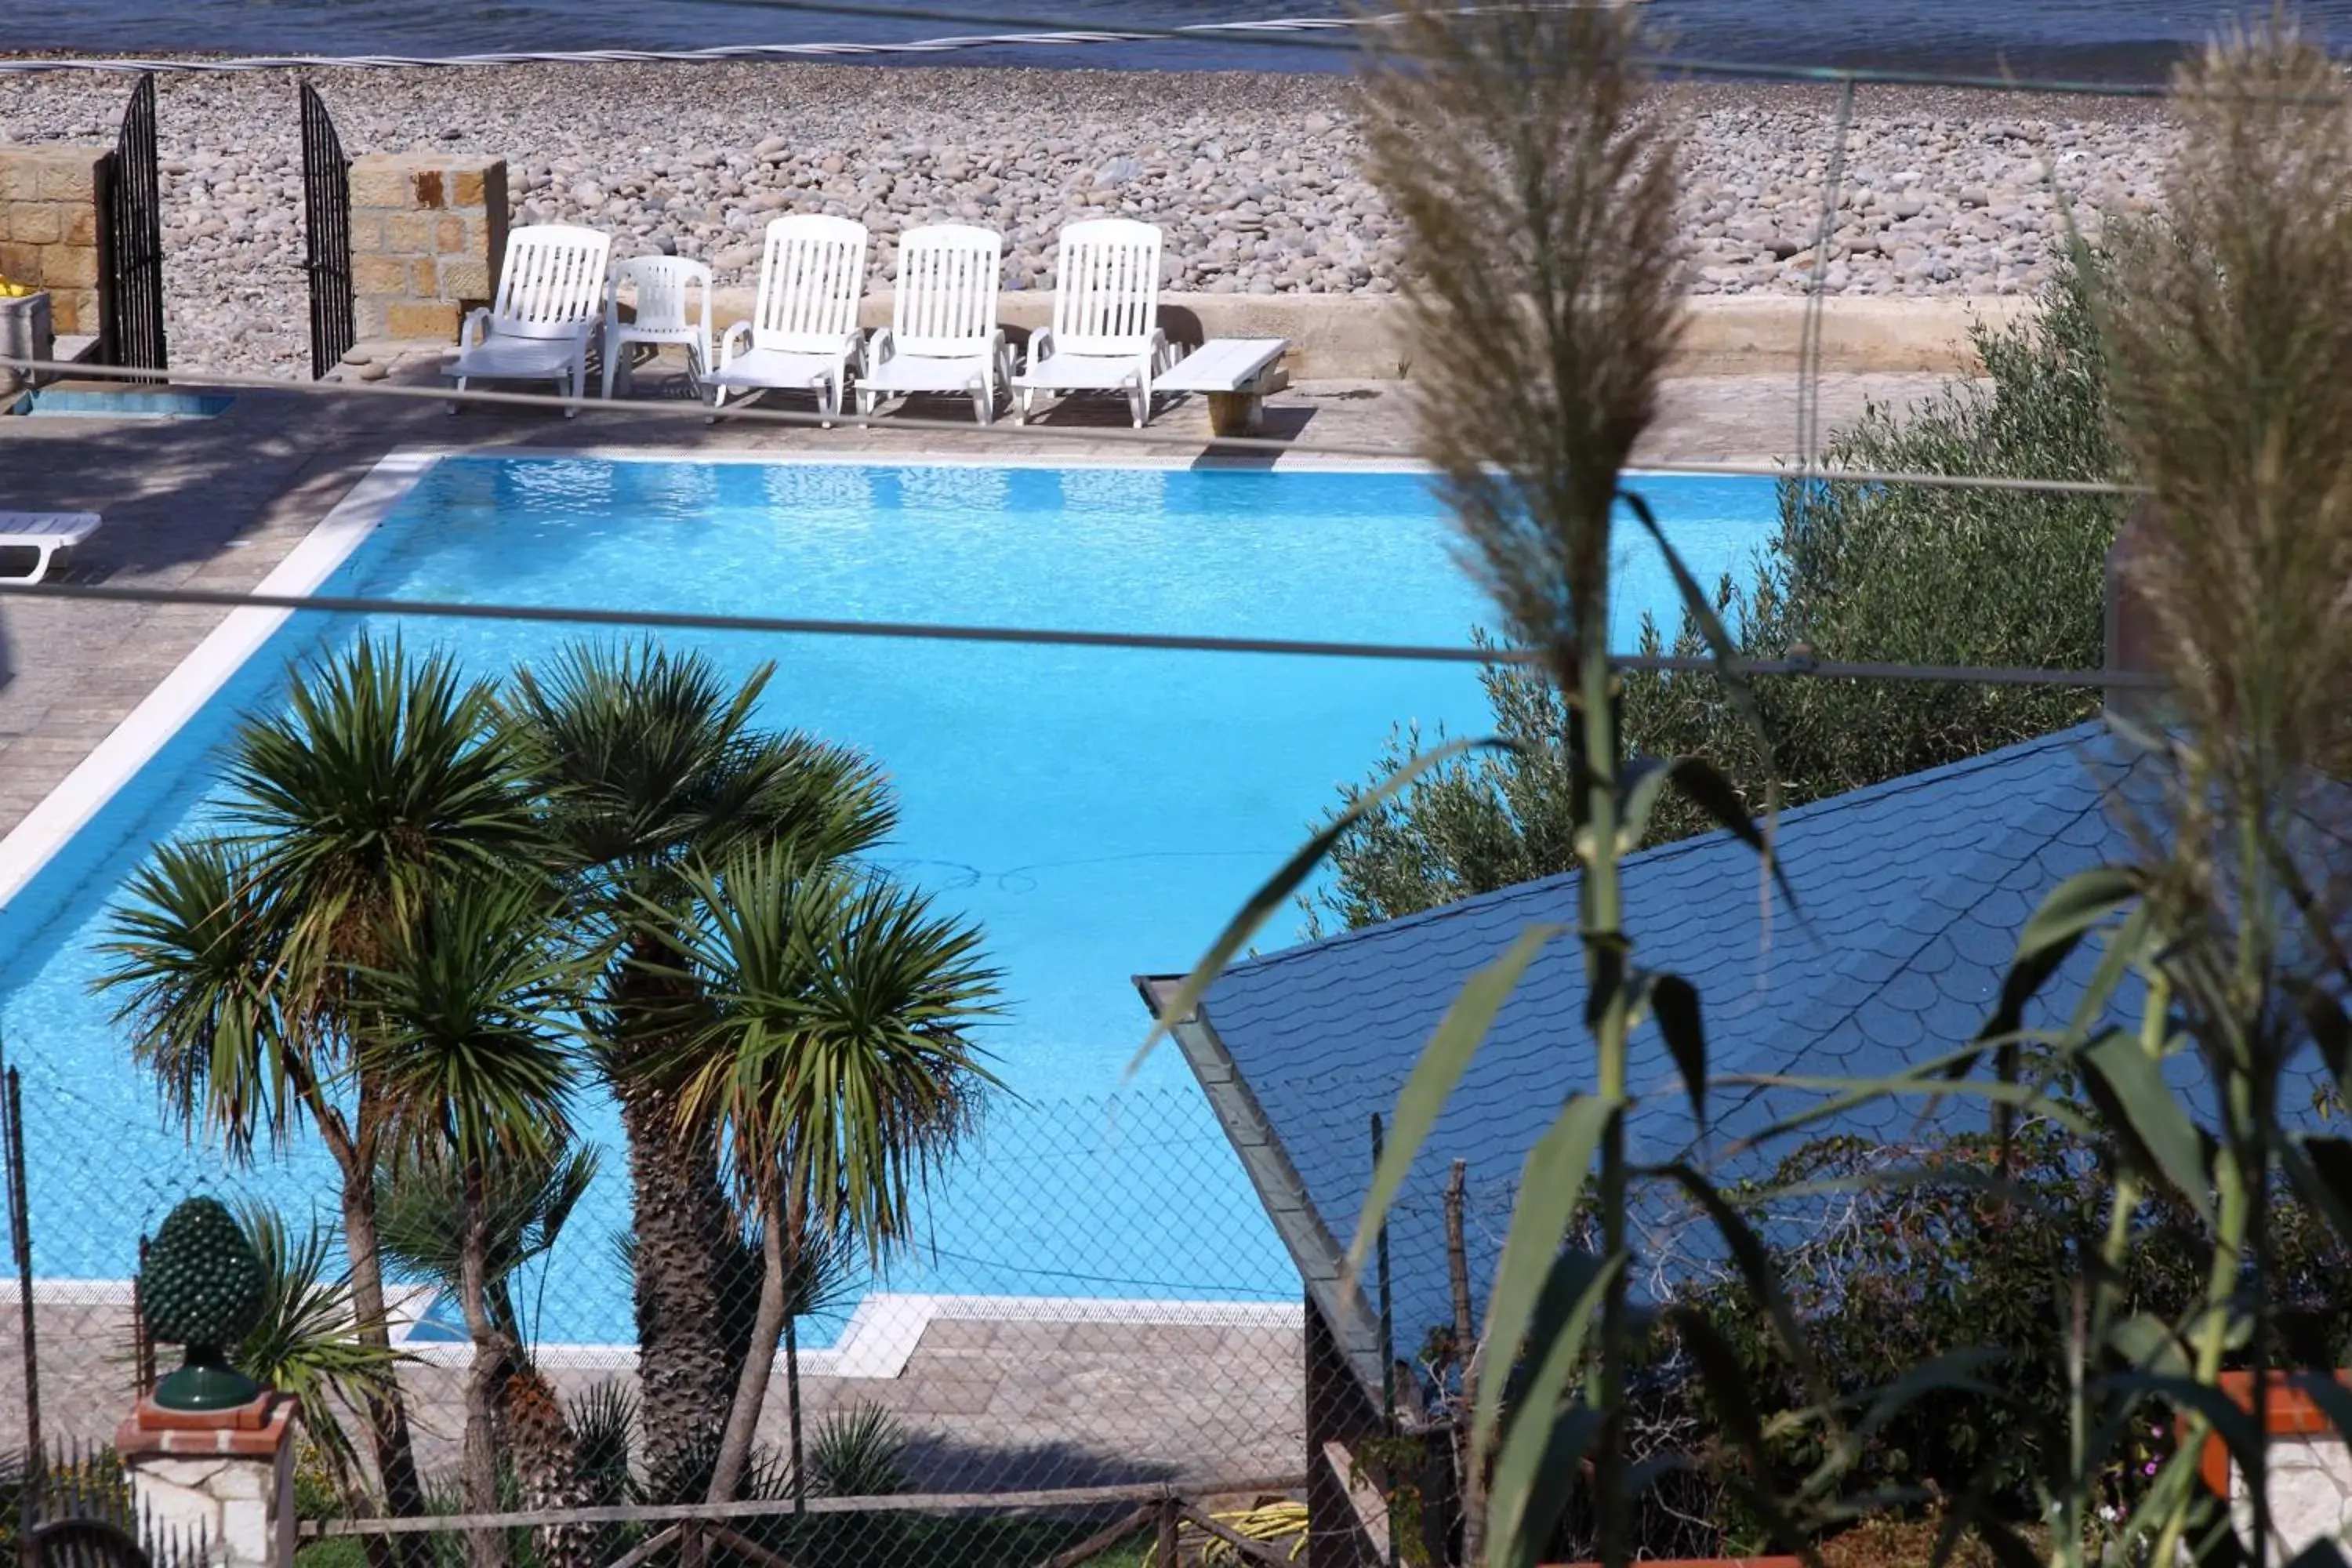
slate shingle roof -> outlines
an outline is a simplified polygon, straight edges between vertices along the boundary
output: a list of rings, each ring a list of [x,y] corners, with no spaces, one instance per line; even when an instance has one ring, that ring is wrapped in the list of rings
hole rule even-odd
[[[2069,875],[2130,849],[2105,803],[2111,791],[2141,792],[2126,742],[2095,723],[1783,814],[1779,843],[1804,918],[1763,888],[1754,855],[1727,834],[1711,835],[1645,851],[1625,862],[1626,921],[1639,964],[1685,975],[1701,994],[1713,1074],[1876,1075],[1965,1043],[1992,1006],[2021,924],[2043,894]],[[1293,1225],[1285,1233],[1311,1284],[1329,1261],[1306,1255],[1346,1245],[1370,1182],[1370,1118],[1388,1111],[1424,1043],[1462,984],[1533,922],[1557,922],[1570,929],[1544,951],[1503,1010],[1420,1159],[1392,1223],[1398,1347],[1408,1354],[1427,1329],[1447,1319],[1441,1193],[1453,1158],[1469,1162],[1471,1277],[1484,1287],[1525,1157],[1569,1093],[1592,1084],[1580,951],[1573,938],[1578,878],[1571,872],[1237,964],[1210,991],[1202,1014],[1235,1080],[1188,1046],[1231,1131],[1251,1118],[1281,1151],[1323,1235]],[[1768,1124],[1777,1108],[1756,1089],[1718,1089],[1700,1129],[1654,1026],[1634,1037],[1629,1144],[1638,1161],[1714,1148]],[[1901,1111],[1885,1106],[1842,1121],[1839,1130],[1888,1138]],[[2062,978],[2049,1007],[2071,1001]]]

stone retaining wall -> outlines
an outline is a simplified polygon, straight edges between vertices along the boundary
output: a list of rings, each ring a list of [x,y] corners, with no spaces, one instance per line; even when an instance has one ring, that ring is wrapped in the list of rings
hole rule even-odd
[[[1286,367],[1295,380],[1385,380],[1409,378],[1414,352],[1404,325],[1402,302],[1394,296],[1249,296],[1169,292],[1161,294],[1161,324],[1173,339],[1192,345],[1211,337],[1284,337],[1293,344]],[[1820,370],[1827,374],[1975,374],[1979,367],[1968,336],[1971,323],[2000,324],[2018,319],[2032,307],[2023,297],[1948,298],[1829,298],[1821,302]],[[1799,298],[1765,296],[1693,298],[1675,374],[1685,375],[1795,374],[1800,368],[1808,301]],[[1051,292],[1009,291],[1000,296],[1000,321],[1018,338],[1050,322]],[[720,289],[713,298],[714,333],[751,316],[753,298],[750,289]],[[861,308],[861,321],[871,328],[889,322],[893,297],[869,290]]]

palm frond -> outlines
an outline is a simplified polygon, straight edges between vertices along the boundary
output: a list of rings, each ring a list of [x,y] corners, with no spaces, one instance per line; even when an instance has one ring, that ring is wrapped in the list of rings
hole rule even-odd
[[[494,1290],[553,1248],[569,1216],[593,1181],[601,1162],[596,1149],[578,1145],[566,1150],[519,1155],[492,1162],[485,1171],[486,1275]],[[455,1290],[461,1263],[463,1183],[458,1170],[449,1160],[410,1156],[383,1161],[377,1168],[378,1235],[387,1264],[399,1277]]]
[[[282,1146],[303,1113],[299,1063],[292,1058],[278,982],[283,920],[260,893],[254,856],[217,838],[187,837],[166,842],[131,878],[124,900],[111,913],[101,951],[110,961],[91,988],[114,999],[113,1022],[129,1032],[134,1061],[153,1079],[173,1118],[191,1130],[207,1130],[236,1157],[248,1157],[257,1140]]]
[[[477,877],[441,885],[418,917],[394,931],[382,967],[362,971],[373,1022],[362,1047],[362,1066],[387,1108],[391,1152],[428,1163],[446,1158],[495,1164],[503,1159],[546,1159],[570,1137],[569,1107],[575,1065],[567,1021],[584,982],[578,955],[565,947],[548,885],[533,877]]]
[[[886,1407],[863,1400],[845,1410],[829,1411],[817,1420],[809,1446],[808,1466],[813,1490],[819,1496],[845,1498],[891,1496],[908,1489],[909,1480],[906,1463],[912,1439],[902,1418]]]
[[[394,1394],[402,1352],[369,1342],[353,1308],[348,1269],[334,1266],[341,1247],[337,1228],[312,1216],[299,1233],[275,1206],[249,1198],[236,1202],[234,1211],[260,1263],[264,1287],[263,1306],[256,1325],[234,1355],[234,1364],[258,1382],[296,1397],[306,1432],[338,1479],[346,1482],[357,1473],[357,1453],[341,1419],[341,1411],[359,1411],[368,1398]]]
[[[291,953],[321,986],[338,963],[376,962],[386,934],[423,910],[432,888],[459,876],[485,876],[545,856],[537,821],[520,790],[520,753],[486,681],[466,679],[446,654],[411,657],[402,644],[362,636],[352,647],[298,673],[283,712],[247,719],[228,754],[229,815],[255,858],[264,897],[289,912]]]
[[[640,1412],[637,1395],[617,1382],[606,1381],[592,1385],[568,1403],[564,1418],[574,1437],[578,1477],[587,1491],[587,1506],[616,1506],[634,1500],[637,1494],[632,1466]]]
[[[545,675],[519,668],[509,701],[535,787],[570,863],[637,883],[691,855],[710,855],[744,842],[795,842],[811,854],[841,858],[860,852],[891,832],[896,817],[879,773],[860,754],[797,733],[775,734],[756,728],[757,704],[772,679],[773,666],[762,666],[732,690],[705,657],[644,642],[575,644],[562,651]]]
[[[682,1125],[719,1125],[728,1134],[737,1182],[763,1206],[788,1197],[828,1224],[844,1224],[877,1250],[900,1238],[908,1226],[910,1195],[969,1124],[978,1095],[995,1083],[970,1031],[997,1011],[997,973],[984,962],[977,926],[933,912],[929,900],[887,879],[829,864],[811,868],[772,847],[735,856],[719,872],[687,871],[698,918],[677,942],[678,962],[711,1002],[716,1017],[687,1044],[679,1110]]]

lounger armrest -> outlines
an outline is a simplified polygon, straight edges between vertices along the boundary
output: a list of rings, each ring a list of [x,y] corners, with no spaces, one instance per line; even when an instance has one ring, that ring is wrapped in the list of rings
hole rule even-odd
[[[867,363],[866,336],[862,331],[854,330],[845,335],[843,346],[843,357],[845,367],[861,375],[865,374]]]
[[[1151,374],[1156,376],[1172,369],[1181,353],[1181,350],[1168,341],[1163,330],[1155,327],[1151,334],[1150,360]]]
[[[865,368],[877,368],[890,362],[897,355],[897,345],[893,331],[889,326],[876,328],[866,340],[864,350]]]
[[[1029,341],[1025,363],[1027,370],[1033,373],[1045,361],[1051,358],[1055,351],[1054,336],[1050,328],[1040,328],[1033,333]]]
[[[728,327],[720,342],[719,355],[719,366],[723,369],[741,350],[740,344],[750,338],[753,329],[751,321],[740,321]]]
[[[477,327],[483,329],[483,336],[487,336],[492,311],[487,307],[477,307],[468,312],[461,325],[457,345],[462,350],[475,346]]]

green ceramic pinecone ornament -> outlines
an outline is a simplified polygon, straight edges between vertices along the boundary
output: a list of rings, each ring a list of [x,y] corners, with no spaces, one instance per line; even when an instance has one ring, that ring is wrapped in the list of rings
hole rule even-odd
[[[183,1201],[166,1217],[151,1245],[141,1279],[140,1303],[148,1329],[156,1340],[184,1346],[184,1365],[158,1382],[155,1403],[166,1408],[198,1410],[231,1408],[249,1403],[260,1394],[260,1385],[228,1364],[228,1357],[256,1327],[264,1300],[265,1284],[261,1265],[247,1237],[229,1211],[213,1198],[196,1197]]]

